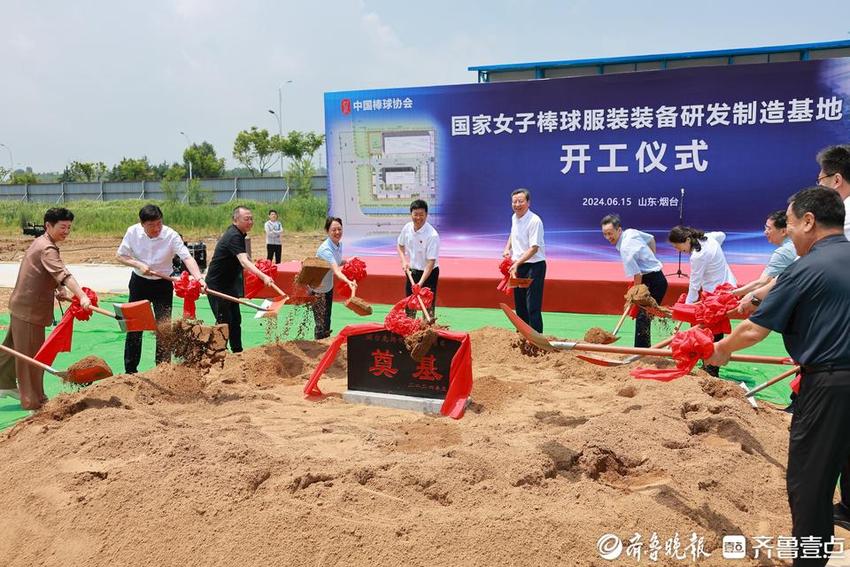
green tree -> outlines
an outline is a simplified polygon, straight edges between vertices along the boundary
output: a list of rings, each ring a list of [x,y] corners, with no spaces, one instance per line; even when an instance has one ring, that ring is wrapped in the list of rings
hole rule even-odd
[[[37,176],[31,171],[22,171],[18,170],[12,174],[10,182],[12,184],[37,184],[39,181]]]
[[[253,125],[249,131],[244,130],[238,133],[233,147],[233,157],[250,171],[252,176],[261,178],[273,163],[277,153],[281,148],[281,139],[279,135],[270,136],[266,129],[259,129]]]
[[[0,183],[4,182],[11,172],[10,170],[1,166],[0,167]]]
[[[102,162],[85,162],[73,161],[70,165],[66,166],[62,174],[59,178],[59,182],[85,182],[100,181],[106,177],[108,170],[107,166]]]
[[[157,178],[156,172],[149,162],[146,156],[138,159],[130,158],[123,158],[121,162],[113,167],[109,177],[110,181],[132,181],[153,180]]]
[[[307,197],[311,195],[312,189],[312,179],[316,172],[315,168],[312,163],[312,159],[315,153],[322,145],[325,139],[324,135],[308,132],[291,131],[281,142],[281,149],[283,154],[290,158],[292,162],[288,168],[286,174],[287,185],[293,190],[296,196]]]
[[[215,148],[209,143],[205,141],[199,145],[194,143],[183,152],[183,166],[188,169],[190,161],[192,165],[193,177],[198,178],[217,178],[222,176],[225,169],[225,162],[224,158],[217,158]]]

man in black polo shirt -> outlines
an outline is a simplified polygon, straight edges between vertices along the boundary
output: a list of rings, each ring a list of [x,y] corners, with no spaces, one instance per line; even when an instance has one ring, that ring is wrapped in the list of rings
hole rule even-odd
[[[738,325],[732,334],[715,344],[715,354],[706,362],[718,365],[726,364],[732,352],[751,346],[762,340],[773,330],[782,333],[787,352],[802,366],[802,378],[791,425],[787,474],[787,490],[792,515],[793,535],[800,544],[800,538],[814,536],[821,546],[833,536],[833,494],[841,469],[850,457],[850,330],[843,314],[850,312],[850,245],[843,232],[845,210],[842,200],[836,192],[813,187],[799,192],[789,199],[787,231],[800,258],[779,276],[773,288],[750,318]],[[817,559],[794,559],[794,566],[823,566],[829,561],[826,557]],[[798,557],[802,557],[802,547],[798,547]]]
[[[244,293],[243,282],[243,268],[253,273],[267,286],[273,282],[272,278],[258,270],[247,254],[245,240],[246,236],[253,226],[253,216],[251,210],[238,205],[232,212],[232,223],[218,241],[206,277],[207,288],[241,298]],[[232,352],[237,353],[243,350],[241,336],[241,315],[239,304],[208,295],[208,299],[217,323],[229,324],[229,342]]]

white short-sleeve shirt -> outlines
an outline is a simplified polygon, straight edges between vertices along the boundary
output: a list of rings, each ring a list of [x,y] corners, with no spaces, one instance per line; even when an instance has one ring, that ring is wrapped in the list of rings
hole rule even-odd
[[[190,257],[190,253],[177,232],[167,226],[163,226],[159,235],[153,239],[147,236],[141,223],[137,223],[128,228],[118,249],[118,255],[130,257],[147,265],[150,269],[159,273],[169,275],[172,271],[172,259],[175,254],[183,261]],[[153,280],[160,279],[154,276],[145,276],[136,269],[132,268],[138,276]]]
[[[534,213],[529,209],[522,217],[518,218],[515,212],[512,216],[510,237],[511,241],[512,259],[514,261],[518,260],[527,250],[533,246],[538,246],[538,251],[525,263],[533,263],[545,260],[545,253],[544,230],[542,220]]]
[[[409,256],[411,268],[415,270],[424,270],[426,265],[429,260],[435,260],[434,267],[438,267],[439,263],[438,259],[440,242],[438,233],[430,223],[426,222],[418,231],[414,230],[413,222],[408,222],[402,229],[397,240],[398,245],[403,246],[407,255]]]
[[[691,270],[688,294],[686,303],[694,303],[698,301],[700,288],[711,293],[720,285],[727,282],[736,287],[737,281],[730,269],[721,246],[726,236],[724,232],[706,232],[706,240],[700,242],[701,249],[692,251],[690,262]]]

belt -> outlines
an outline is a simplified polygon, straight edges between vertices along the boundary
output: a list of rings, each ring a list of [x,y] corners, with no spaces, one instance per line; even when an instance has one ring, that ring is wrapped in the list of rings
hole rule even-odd
[[[850,362],[836,362],[834,363],[827,363],[812,365],[801,365],[801,371],[806,374],[841,372],[850,371]]]

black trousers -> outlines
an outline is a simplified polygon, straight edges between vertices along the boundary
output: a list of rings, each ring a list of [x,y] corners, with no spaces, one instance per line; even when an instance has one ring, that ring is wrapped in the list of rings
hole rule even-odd
[[[217,324],[228,324],[229,339],[228,339],[231,350],[234,353],[243,352],[241,333],[241,313],[239,304],[229,301],[208,295],[208,300]]]
[[[841,502],[850,510],[850,461],[848,461],[842,470],[840,482],[840,488]]]
[[[423,287],[429,288],[433,294],[433,301],[428,310],[432,319],[434,318],[437,298],[437,291],[439,275],[439,267],[435,267],[423,283]],[[419,270],[411,269],[410,272],[414,282],[418,282],[423,274],[424,270]],[[409,279],[405,277],[405,292],[406,296],[410,296],[412,293],[412,286]],[[407,315],[411,315],[409,311]]]
[[[833,522],[833,494],[840,472],[850,458],[850,437],[847,433],[850,429],[850,370],[838,370],[809,373],[804,371],[791,423],[787,472],[786,476],[788,496],[792,517],[792,534],[799,542],[801,537],[816,536],[822,542],[828,541],[834,533]],[[795,559],[794,566],[825,566],[828,559]],[[803,555],[800,548],[798,556]]]
[[[267,244],[267,259],[272,260],[276,263],[281,263],[282,245],[278,244]]]
[[[318,295],[317,301],[313,304],[312,309],[314,320],[314,335],[316,341],[330,336],[331,332],[330,326],[331,324],[331,316],[333,301],[333,288],[327,292],[315,294]]]
[[[662,271],[657,271],[642,275],[642,283],[646,285],[653,299],[660,305],[668,288],[668,282]],[[635,320],[635,330],[634,347],[647,347],[651,346],[651,320],[648,314],[641,308]]]
[[[139,276],[134,272],[131,276],[129,284],[129,302],[147,300],[151,302],[156,320],[162,322],[171,318],[173,299],[173,286],[170,281],[160,279],[150,280]],[[125,373],[136,373],[141,359],[143,332],[127,332],[125,340],[124,363]],[[164,348],[161,344],[159,331],[156,331],[156,340],[155,363],[171,362],[171,352]]]
[[[517,278],[533,278],[532,284],[527,288],[514,288],[514,298],[517,315],[534,329],[539,332],[543,332],[542,307],[544,282],[546,271],[546,261],[522,264],[517,269]]]

